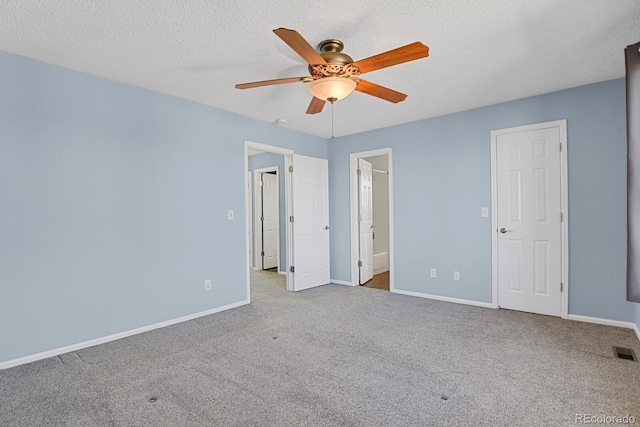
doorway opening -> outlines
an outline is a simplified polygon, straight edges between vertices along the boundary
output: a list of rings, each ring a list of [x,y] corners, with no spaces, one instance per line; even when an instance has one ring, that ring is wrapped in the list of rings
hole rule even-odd
[[[245,146],[245,163],[246,179],[245,188],[247,240],[247,294],[249,298],[252,282],[269,279],[264,274],[284,276],[284,288],[292,292],[293,281],[286,266],[290,265],[292,232],[290,223],[286,220],[292,211],[290,174],[284,173],[292,163],[293,151],[272,146],[246,141]]]
[[[351,243],[351,283],[354,287],[359,285],[372,288],[394,291],[393,268],[393,198],[391,148],[350,154]]]

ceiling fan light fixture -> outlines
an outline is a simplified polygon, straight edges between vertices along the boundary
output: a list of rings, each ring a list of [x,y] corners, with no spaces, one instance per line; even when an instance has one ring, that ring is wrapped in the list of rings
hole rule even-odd
[[[356,82],[348,78],[342,77],[324,77],[313,81],[308,84],[308,90],[314,97],[324,101],[331,99],[335,100],[339,100],[349,95],[356,88],[357,84]]]

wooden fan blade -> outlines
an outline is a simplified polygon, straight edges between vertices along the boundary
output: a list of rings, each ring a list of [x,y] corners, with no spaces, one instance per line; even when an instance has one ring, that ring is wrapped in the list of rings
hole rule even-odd
[[[289,83],[299,82],[311,77],[306,76],[304,77],[297,77],[285,78],[269,80],[253,82],[240,84],[235,85],[235,88],[240,89],[245,89],[257,87],[275,85]]]
[[[411,44],[382,53],[374,56],[357,61],[352,64],[359,69],[361,74],[415,60],[429,56],[429,47],[420,42],[416,42]]]
[[[311,65],[315,65],[319,64],[324,65],[328,65],[325,60],[297,31],[284,28],[279,28],[272,31],[279,37],[306,61]]]
[[[309,106],[306,112],[306,114],[313,114],[320,113],[322,110],[326,102],[318,98],[314,97],[313,97]]]
[[[374,96],[393,103],[397,103],[406,100],[407,95],[374,83],[369,82],[358,78],[359,82],[356,87],[355,90],[366,94]]]

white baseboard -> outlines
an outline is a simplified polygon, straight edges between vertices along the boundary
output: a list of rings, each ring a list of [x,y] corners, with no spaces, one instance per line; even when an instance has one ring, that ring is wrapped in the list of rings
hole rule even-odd
[[[636,324],[634,322],[634,329],[637,337],[640,342],[640,330]]]
[[[475,306],[486,308],[495,308],[491,303],[487,303],[469,300],[455,298],[435,295],[420,293],[416,292],[394,289],[390,292],[394,293],[411,296],[429,299],[460,304]]]
[[[95,339],[39,353],[7,361],[0,363],[0,370],[9,368],[63,354],[102,344],[168,326],[202,317],[248,304],[250,302],[245,300],[240,302],[189,315],[174,319],[139,328]]]
[[[636,326],[633,322],[628,322],[592,317],[579,315],[569,314],[567,317],[568,320],[580,321],[582,322],[591,323],[624,328],[631,329],[635,329],[638,334]],[[640,340],[640,334],[639,337]]]
[[[330,283],[333,284],[348,286],[356,286],[350,282],[334,279],[330,279]]]
[[[278,271],[278,274],[282,275],[286,275],[287,274],[286,271]]]

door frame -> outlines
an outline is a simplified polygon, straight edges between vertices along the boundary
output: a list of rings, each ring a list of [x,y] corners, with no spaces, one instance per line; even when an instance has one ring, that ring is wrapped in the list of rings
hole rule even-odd
[[[258,193],[256,190],[254,193],[253,215],[254,221],[254,227],[256,231],[253,248],[255,254],[253,268],[256,270],[261,270],[263,265],[258,265],[258,250],[262,245],[263,235],[257,233],[259,226],[262,226],[258,212],[258,208],[262,209],[263,197],[258,198]],[[280,202],[280,193],[279,189],[280,179],[280,172],[278,166],[273,166],[271,167],[261,168],[253,170],[253,180],[254,188],[257,190],[259,186],[259,182],[257,174],[260,173],[276,172],[277,180],[277,189],[278,205]],[[280,263],[280,239],[278,238],[277,246],[278,262],[277,271],[281,274]],[[280,221],[280,211],[278,208],[278,221]]]
[[[498,226],[497,211],[497,138],[502,135],[532,131],[551,128],[559,128],[561,148],[560,157],[560,174],[561,210],[563,218],[561,225],[561,277],[563,289],[561,296],[561,318],[568,319],[569,279],[569,263],[568,226],[569,222],[568,203],[568,189],[567,130],[566,119],[558,120],[502,129],[490,131],[491,153],[491,201],[492,271],[492,308],[498,308],[498,241],[497,230]]]
[[[289,171],[292,163],[293,150],[245,140],[244,154],[245,200],[245,234],[246,238],[245,245],[246,260],[245,265],[246,273],[247,301],[250,302],[250,273],[252,262],[249,249],[252,244],[251,239],[249,241],[251,224],[249,208],[246,200],[251,198],[248,193],[250,184],[249,185],[250,178],[246,172],[249,171],[248,161],[250,151],[258,150],[259,151],[283,155],[284,159],[284,171]],[[292,223],[286,220],[285,241],[285,245],[286,269],[285,273],[286,287],[287,291],[293,291],[293,275],[289,270],[288,266],[292,265],[293,250],[293,236]],[[289,217],[293,211],[291,174],[284,172],[285,186],[285,217]]]
[[[374,156],[387,155],[388,167],[388,181],[389,195],[388,199],[389,219],[389,259],[390,281],[390,292],[395,292],[394,279],[395,274],[394,261],[394,240],[393,189],[393,173],[392,148],[385,148],[354,153],[350,154],[350,216],[351,242],[351,273],[350,286],[359,286],[359,274],[358,267],[359,245],[358,208],[358,182],[357,171],[359,158],[365,158]]]

